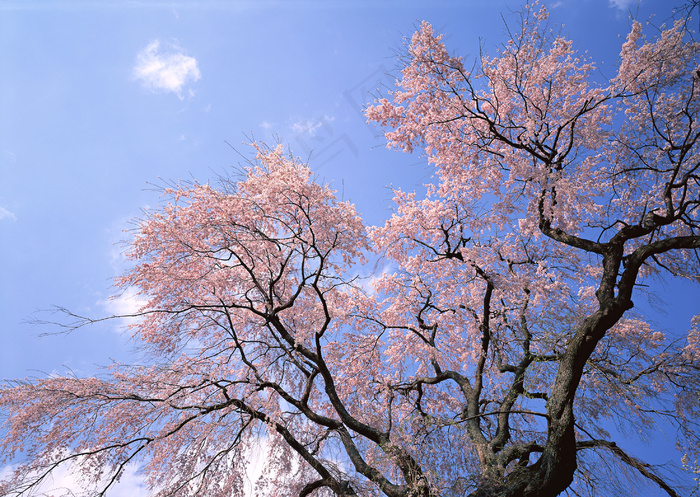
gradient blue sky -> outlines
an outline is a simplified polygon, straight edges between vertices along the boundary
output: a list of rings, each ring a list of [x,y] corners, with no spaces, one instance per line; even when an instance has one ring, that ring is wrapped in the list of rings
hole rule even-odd
[[[412,188],[431,174],[422,158],[384,150],[380,130],[367,125],[361,114],[363,104],[392,84],[402,40],[423,19],[445,34],[449,50],[468,56],[478,54],[480,44],[489,52],[506,37],[501,15],[520,8],[519,1],[263,1],[80,1],[0,0],[0,334],[0,378],[16,378],[71,369],[84,374],[113,357],[128,361],[128,340],[110,323],[66,336],[38,338],[49,329],[25,324],[33,318],[52,319],[35,311],[57,305],[95,316],[129,308],[126,302],[109,303],[111,279],[125,267],[117,244],[142,207],[158,205],[159,197],[148,184],[180,179],[213,180],[242,161],[227,142],[245,154],[246,136],[289,144],[296,154],[310,157],[311,166],[354,201],[368,224],[380,224],[389,212],[389,184]],[[549,2],[552,24],[563,24],[563,32],[598,62],[602,73],[610,76],[632,15],[660,24],[672,14],[673,0],[563,0]],[[682,330],[699,307],[700,295],[696,287],[669,284],[658,296],[675,304],[662,319],[670,331]],[[673,444],[660,435],[651,450],[659,462],[681,458],[669,448]]]

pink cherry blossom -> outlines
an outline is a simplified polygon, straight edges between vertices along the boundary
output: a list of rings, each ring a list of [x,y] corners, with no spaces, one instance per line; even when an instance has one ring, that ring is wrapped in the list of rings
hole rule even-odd
[[[472,64],[450,55],[440,35],[424,22],[410,40],[396,91],[367,108],[367,119],[384,127],[388,147],[424,154],[435,171],[425,195],[395,190],[393,215],[381,226],[366,228],[352,204],[338,200],[329,185],[317,182],[307,165],[281,148],[252,143],[254,158],[239,180],[221,185],[183,184],[166,191],[167,203],[138,222],[127,251],[133,266],[116,283],[145,302],[130,326],[134,341],[150,359],[149,365],[114,364],[97,377],[53,377],[12,382],[0,391],[4,435],[0,454],[17,469],[0,487],[0,495],[25,495],[57,469],[69,465],[96,496],[109,489],[132,463],[139,463],[153,496],[244,496],[250,466],[263,452],[265,471],[253,487],[259,495],[513,496],[557,496],[579,478],[594,496],[607,468],[621,468],[675,496],[679,495],[663,475],[616,443],[605,428],[615,425],[644,436],[662,420],[673,420],[688,461],[698,458],[700,399],[700,317],[693,318],[685,337],[672,336],[634,307],[634,299],[664,276],[698,280],[700,272],[700,47],[678,22],[647,41],[643,26],[635,22],[621,49],[618,73],[604,82],[591,62],[546,27],[547,10],[527,6],[512,38],[496,53]],[[370,287],[357,275],[369,258],[379,258],[389,268],[373,276]]]

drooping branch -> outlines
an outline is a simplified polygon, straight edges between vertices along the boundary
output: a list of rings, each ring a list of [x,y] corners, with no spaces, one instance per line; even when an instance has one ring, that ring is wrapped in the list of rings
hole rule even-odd
[[[576,443],[577,450],[604,448],[613,454],[622,462],[637,471],[642,475],[655,483],[671,497],[680,497],[660,476],[653,472],[652,466],[637,459],[629,455],[613,442],[605,440],[587,440],[585,441],[580,441]]]

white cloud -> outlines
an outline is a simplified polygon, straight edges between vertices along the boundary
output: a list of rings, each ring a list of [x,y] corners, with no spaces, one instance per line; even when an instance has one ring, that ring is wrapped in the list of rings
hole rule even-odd
[[[130,287],[118,295],[99,302],[99,303],[111,316],[134,316],[138,314],[140,310],[147,302],[147,300],[137,294],[137,292],[134,288]]]
[[[132,326],[137,326],[143,321],[144,317],[141,310],[149,301],[137,293],[136,289],[132,288],[126,288],[122,293],[97,302],[97,304],[103,311],[108,319],[113,320],[113,328],[114,332],[120,335],[130,335],[134,333]]]
[[[187,83],[197,81],[202,77],[195,58],[184,54],[183,49],[174,44],[163,44],[158,40],[154,40],[138,53],[133,71],[134,78],[140,81],[144,87],[152,91],[159,91],[174,92],[181,100],[183,96],[182,90]],[[189,94],[193,94],[190,89]]]
[[[8,219],[12,221],[16,221],[16,217],[15,214],[6,209],[2,207],[0,207],[0,220]]]
[[[81,481],[81,477],[67,467],[61,466],[51,474],[51,476],[43,481],[35,490],[30,493],[28,497],[37,497],[51,495],[55,492],[65,492],[60,495],[63,495],[67,491],[69,495],[81,495],[85,486]],[[134,464],[128,464],[125,469],[121,477],[119,482],[114,485],[108,495],[115,497],[145,497],[148,495],[146,482],[144,476],[138,473],[138,466]],[[0,481],[11,476],[14,466],[9,466],[0,467]]]
[[[319,129],[323,126],[328,127],[334,120],[333,116],[324,115],[322,118],[309,120],[307,119],[301,119],[291,124],[290,129],[298,135],[306,134],[312,137],[314,137]]]
[[[376,283],[385,275],[396,272],[397,267],[392,263],[384,263],[380,271],[378,268],[380,261],[376,261],[372,263],[367,263],[356,273],[357,279],[355,282],[367,295],[376,295],[377,293]]]
[[[246,448],[248,463],[245,468],[243,496],[248,497],[258,496],[263,491],[270,490],[267,481],[276,475],[266,463],[271,450],[267,439],[263,437],[258,439],[256,443]],[[33,491],[26,497],[44,497],[52,495],[57,491],[61,495],[83,495],[84,491],[95,487],[86,485],[81,479],[78,469],[75,465],[61,465]],[[145,497],[156,492],[148,492],[147,475],[140,472],[141,466],[136,463],[128,463],[125,468],[119,480],[106,494],[112,497]],[[10,478],[17,465],[0,466],[0,482]],[[298,469],[299,459],[291,459],[292,471]]]

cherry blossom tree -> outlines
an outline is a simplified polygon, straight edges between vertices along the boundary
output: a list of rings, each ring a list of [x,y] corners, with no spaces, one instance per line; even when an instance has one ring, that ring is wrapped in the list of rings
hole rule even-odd
[[[613,439],[605,429],[615,425],[645,434],[661,422],[672,422],[691,462],[697,456],[700,401],[700,314],[682,337],[666,333],[634,306],[634,299],[667,278],[700,279],[700,47],[678,22],[647,41],[642,25],[636,21],[622,47],[618,70],[608,81],[564,39],[547,29],[545,9],[524,9],[518,27],[494,57],[483,56],[470,66],[450,53],[428,23],[423,23],[409,42],[395,93],[367,108],[368,119],[385,127],[388,146],[408,152],[421,151],[435,170],[425,195],[395,190],[395,212],[383,226],[366,228],[350,203],[338,201],[329,185],[317,183],[306,164],[277,147],[253,144],[256,158],[239,181],[228,181],[220,188],[193,183],[167,190],[171,202],[139,221],[128,251],[134,266],[117,281],[123,291],[135,291],[144,302],[130,328],[149,365],[114,364],[96,377],[58,377],[9,383],[0,393],[0,408],[5,415],[1,452],[16,468],[0,488],[0,495],[27,495],[56,469],[69,465],[95,495],[104,495],[131,464],[139,463],[154,496],[244,495],[247,468],[264,445],[267,471],[255,487],[261,495],[513,496],[599,495],[614,491],[622,469],[676,497],[675,483]],[[369,281],[360,278],[360,265],[379,256],[381,270]],[[92,322],[75,316],[74,328]]]

